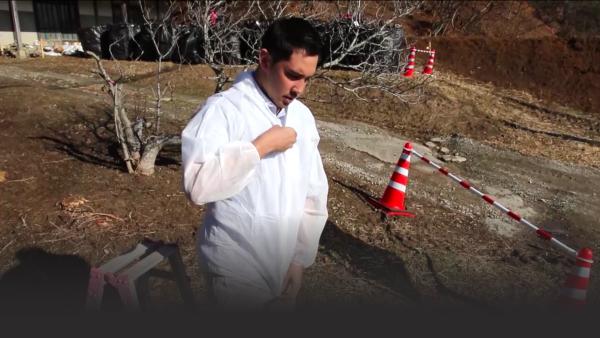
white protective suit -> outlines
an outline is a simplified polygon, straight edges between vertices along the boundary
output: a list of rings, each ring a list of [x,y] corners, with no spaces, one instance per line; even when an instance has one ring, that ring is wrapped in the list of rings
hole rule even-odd
[[[189,198],[197,205],[209,203],[198,238],[198,251],[202,265],[212,274],[224,278],[223,288],[238,288],[237,293],[230,293],[229,297],[250,297],[253,302],[264,303],[282,294],[283,279],[292,260],[306,267],[313,263],[317,252],[319,240],[328,216],[326,204],[328,191],[328,185],[318,148],[319,137],[314,118],[308,108],[296,99],[278,113],[276,107],[257,85],[252,72],[244,72],[238,76],[232,88],[210,97],[182,132],[182,162],[184,190]],[[289,150],[270,154],[261,159],[252,141],[274,125],[291,127],[298,133],[296,142]],[[216,290],[217,294],[228,290]]]

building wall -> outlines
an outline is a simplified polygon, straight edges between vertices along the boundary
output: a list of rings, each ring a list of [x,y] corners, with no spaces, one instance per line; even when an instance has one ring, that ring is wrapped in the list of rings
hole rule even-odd
[[[94,0],[79,0],[79,6],[80,20],[81,28],[85,28],[97,25],[111,23],[113,22],[112,15],[111,2],[104,0],[96,0],[97,16],[95,16],[94,9]]]
[[[0,0],[0,45],[6,45],[12,43],[14,39],[13,40],[12,26],[9,9],[7,0]]]
[[[107,0],[97,0],[97,17],[94,13],[94,5],[93,0],[73,0],[78,2],[81,28],[91,27],[95,25],[113,23],[111,1]],[[31,44],[39,39],[35,23],[35,17],[33,11],[33,0],[16,0],[21,30],[21,36],[23,43]],[[15,42],[8,0],[0,0],[0,46],[5,46]]]
[[[94,5],[93,1],[85,0],[79,0],[78,3],[80,19],[80,24],[82,28],[89,27],[96,25],[96,18],[94,12]]]
[[[98,24],[109,24],[113,23],[113,17],[112,6],[110,1],[98,1],[97,5],[98,9]]]
[[[33,13],[33,4],[32,0],[18,0],[16,4],[18,12],[21,30],[21,36],[23,43],[31,44],[39,38],[35,27],[35,19]],[[0,45],[5,46],[15,42],[9,7],[8,0],[0,0]]]

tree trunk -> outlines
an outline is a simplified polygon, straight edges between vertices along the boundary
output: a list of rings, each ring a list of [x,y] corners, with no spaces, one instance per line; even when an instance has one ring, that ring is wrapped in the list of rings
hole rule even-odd
[[[225,73],[224,68],[223,66],[215,64],[211,64],[210,66],[213,71],[215,74],[216,80],[214,94],[216,94],[222,91],[229,78],[228,77]]]
[[[131,162],[131,158],[128,146],[125,139],[123,135],[123,131],[122,112],[121,105],[122,103],[120,93],[121,95],[121,85],[117,84],[112,91],[113,93],[113,115],[115,126],[115,132],[122,151],[123,159],[125,163],[129,173],[133,173],[133,167]]]
[[[162,148],[166,145],[176,145],[181,144],[181,139],[179,135],[169,135],[171,136],[151,137],[145,145],[141,159],[136,168],[136,172],[142,175],[149,176],[153,174],[155,170],[154,168],[157,156]]]
[[[129,148],[131,160],[135,161],[139,160],[140,156],[140,151],[141,145],[140,141],[135,134],[130,121],[125,110],[122,106],[119,111],[126,143]]]

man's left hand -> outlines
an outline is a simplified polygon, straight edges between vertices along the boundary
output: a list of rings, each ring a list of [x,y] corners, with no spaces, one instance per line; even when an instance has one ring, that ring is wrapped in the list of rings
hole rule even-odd
[[[280,297],[288,300],[294,303],[301,286],[303,272],[304,268],[299,264],[292,262],[289,267],[283,282],[283,291]]]

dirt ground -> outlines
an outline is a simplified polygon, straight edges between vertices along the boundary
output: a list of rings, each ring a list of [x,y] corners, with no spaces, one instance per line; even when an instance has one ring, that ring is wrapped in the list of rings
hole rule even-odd
[[[532,1],[499,1],[491,3],[490,9],[476,21],[470,21],[470,10],[487,6],[489,2],[477,2],[463,3],[463,11],[458,13],[444,35],[431,38],[432,25],[435,20],[430,13],[418,12],[404,19],[408,43],[423,49],[431,42],[431,48],[436,49],[436,66],[499,87],[525,91],[543,100],[560,103],[596,115],[600,112],[600,39],[595,26],[582,29],[586,22],[584,17],[567,19],[563,16],[567,11],[556,2]],[[584,2],[569,2],[561,5],[591,15],[595,15],[585,11]],[[425,54],[417,53],[417,67],[427,61]],[[556,10],[542,15],[535,8],[544,6]],[[575,30],[573,19],[582,25]],[[576,13],[572,10],[569,15]]]
[[[403,105],[387,99],[371,104],[334,98],[327,103],[322,103],[323,83],[312,83],[306,101],[317,117],[322,140],[320,146],[330,185],[330,218],[324,231],[316,264],[308,270],[299,302],[301,307],[328,305],[356,306],[373,305],[464,305],[485,310],[524,304],[540,306],[553,305],[574,259],[537,238],[528,228],[513,221],[413,158],[406,205],[417,217],[384,219],[359,198],[363,195],[381,196],[404,142],[409,139],[420,150],[437,160],[442,154],[438,146],[468,159],[464,163],[447,163],[448,168],[534,223],[554,232],[558,238],[574,248],[589,247],[596,252],[600,249],[599,198],[600,178],[600,129],[596,114],[540,99],[526,92],[477,81],[441,68],[424,88],[427,99],[419,105]],[[6,174],[0,185],[0,270],[4,287],[39,288],[41,284],[71,300],[73,309],[83,304],[89,266],[97,266],[130,249],[144,237],[178,244],[199,305],[205,303],[206,288],[195,264],[194,240],[204,207],[193,206],[180,191],[179,148],[162,151],[154,177],[128,175],[118,159],[112,137],[107,96],[90,70],[94,67],[91,59],[61,57],[19,61],[0,59],[0,170]],[[165,78],[173,88],[165,108],[166,129],[177,134],[213,87],[206,66],[179,66],[168,64]],[[144,114],[151,107],[148,85],[153,81],[147,62],[121,62],[129,77],[130,114]],[[175,283],[156,278],[151,285],[154,305],[180,307]],[[600,299],[599,269],[594,268],[587,300],[596,305]],[[423,145],[435,137],[436,146]]]
[[[526,39],[503,38],[493,39],[482,37],[432,39],[432,45],[440,51],[436,56],[442,66],[457,73],[466,75],[480,81],[492,83],[496,86],[526,91],[544,100],[558,102],[597,116],[600,112],[600,51],[600,37],[576,37],[566,40],[555,37],[532,38]]]

